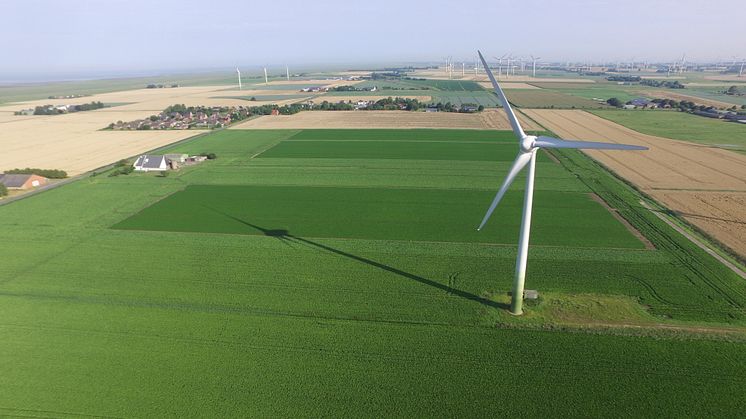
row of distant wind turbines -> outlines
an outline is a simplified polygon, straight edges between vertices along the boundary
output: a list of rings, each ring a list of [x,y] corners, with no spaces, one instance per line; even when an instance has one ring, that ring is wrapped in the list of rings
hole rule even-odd
[[[522,58],[512,56],[511,54],[505,54],[501,57],[493,57],[498,63],[497,69],[498,71],[497,77],[500,78],[503,74],[503,60],[506,60],[505,77],[515,76],[516,68],[519,67],[521,72],[525,72],[526,60]],[[454,62],[450,56],[445,59],[445,71],[449,78],[453,78]],[[536,78],[536,62],[542,58],[530,55],[531,59],[532,73],[532,77]],[[480,70],[480,59],[475,59],[473,68],[475,77],[478,77]],[[466,62],[461,62],[461,76],[466,77]],[[516,61],[519,65],[515,65]]]
[[[238,82],[238,86],[239,90],[242,90],[242,84],[240,68],[236,67],[236,70]],[[265,84],[268,84],[268,76],[267,67],[263,67],[264,78],[265,80]],[[286,64],[286,77],[287,81],[290,81],[289,65],[288,67]]]

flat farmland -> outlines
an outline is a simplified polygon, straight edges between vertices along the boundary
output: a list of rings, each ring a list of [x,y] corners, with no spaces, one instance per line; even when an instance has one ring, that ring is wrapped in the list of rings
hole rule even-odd
[[[738,416],[743,409],[746,345],[741,340],[682,335],[628,336],[593,323],[604,320],[654,329],[658,324],[724,331],[744,327],[745,284],[637,205],[635,192],[604,172],[580,152],[543,156],[537,161],[536,204],[528,282],[545,296],[529,313],[548,308],[564,313],[559,322],[581,321],[594,332],[562,330],[573,323],[538,323],[535,317],[514,318],[505,312],[505,294],[511,287],[522,186],[520,177],[484,232],[473,231],[508,167],[510,133],[480,130],[227,130],[216,132],[169,148],[172,153],[216,152],[218,158],[162,177],[152,174],[89,177],[0,208],[4,264],[0,277],[0,353],[7,366],[0,377],[0,414],[34,416],[370,416],[451,416],[608,414],[609,407],[627,415]],[[454,152],[453,160],[436,159],[442,144],[494,146],[495,160],[487,161]],[[601,198],[653,243],[649,250],[591,194]],[[367,144],[376,141],[383,147],[416,144],[418,150],[400,149],[406,156],[372,154]],[[325,147],[314,156],[299,155],[291,149],[302,145]],[[589,317],[576,298],[590,300],[597,317]],[[346,147],[342,154],[321,143]],[[624,317],[608,308],[623,305]]]
[[[62,169],[74,176],[131,156],[178,141],[200,133],[195,131],[101,131],[108,125],[119,120],[128,121],[144,118],[162,111],[167,107],[176,104],[215,106],[278,104],[292,103],[299,100],[300,95],[283,95],[288,91],[283,90],[257,101],[248,102],[240,96],[250,94],[255,95],[263,91],[251,90],[239,90],[225,86],[198,86],[188,87],[152,89],[141,89],[102,93],[80,98],[62,99],[45,99],[21,102],[0,106],[0,143],[4,149],[0,156],[0,171],[20,167],[36,167]],[[93,101],[124,104],[119,106],[92,111],[50,116],[15,116],[12,112],[48,104],[80,104]]]
[[[521,90],[510,90],[506,91],[506,95],[509,101],[519,107],[526,108],[607,108],[609,106],[590,99],[575,96],[545,89],[538,89],[534,90],[526,89]]]
[[[374,128],[378,129],[427,128],[436,129],[440,128],[477,129],[507,129],[511,128],[503,111],[496,110],[487,110],[482,112],[470,114],[437,112],[439,113],[396,111],[318,111],[302,112],[292,115],[263,116],[234,125],[229,129],[301,129],[334,128],[347,129],[352,128],[369,129]],[[522,118],[521,122],[526,129],[541,129],[538,125],[532,122],[528,118]]]
[[[629,111],[605,110],[603,111],[591,111],[595,115],[642,133],[662,137],[717,147],[746,153],[746,125],[734,123],[728,123],[724,121],[692,115],[684,112],[668,111]]]
[[[713,147],[644,134],[584,111],[526,110],[527,114],[543,125],[565,138],[622,142],[647,146],[651,149],[644,153],[615,153],[592,150],[587,153],[658,200],[741,257],[746,256],[746,232],[743,221],[746,217],[746,210],[740,197],[746,190],[746,155]],[[608,111],[599,114],[635,127],[642,126],[666,135],[674,130],[680,135],[695,141],[711,141],[722,132],[717,129],[741,129],[742,127],[676,112],[632,112]],[[719,125],[714,131],[698,136],[697,131],[699,124]],[[718,192],[719,199],[702,199],[714,192]],[[735,142],[740,137],[732,136],[721,140]],[[723,198],[729,193],[733,194],[728,198]]]

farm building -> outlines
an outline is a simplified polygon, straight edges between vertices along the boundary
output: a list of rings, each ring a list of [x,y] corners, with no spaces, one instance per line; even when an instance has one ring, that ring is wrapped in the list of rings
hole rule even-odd
[[[166,156],[162,155],[140,155],[137,159],[133,165],[135,171],[142,171],[146,172],[151,171],[164,171],[168,170],[169,166]]]
[[[48,183],[48,179],[44,177],[33,174],[0,174],[0,183],[4,185],[9,189],[25,190],[40,186]]]

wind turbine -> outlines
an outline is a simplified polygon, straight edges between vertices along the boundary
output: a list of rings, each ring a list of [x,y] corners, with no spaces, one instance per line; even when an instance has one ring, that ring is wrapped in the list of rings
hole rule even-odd
[[[536,61],[540,59],[540,57],[535,57],[532,55],[531,54],[532,64],[532,75],[534,79],[536,76]]]
[[[286,75],[287,81],[290,81],[289,67],[290,66],[286,65]]]
[[[507,175],[477,230],[481,230],[484,226],[509,187],[523,168],[528,165],[522,219],[518,247],[515,276],[512,293],[511,308],[511,313],[515,315],[522,315],[523,297],[528,251],[534,184],[536,153],[541,148],[603,149],[608,150],[646,150],[646,147],[612,143],[606,143],[579,141],[571,140],[567,141],[552,137],[527,135],[522,128],[508,101],[494,76],[487,66],[482,54],[478,51],[479,56],[483,63],[488,76],[511,124],[512,129],[518,140],[519,152]]]
[[[498,78],[500,78],[501,74],[502,64],[502,60],[509,54],[505,53],[507,54],[503,54],[500,58],[496,57],[492,57],[498,61]]]
[[[263,68],[264,72],[265,84],[269,84],[268,83],[267,68],[265,67]]]
[[[238,67],[236,67],[236,69],[238,80],[238,84],[239,90],[242,90],[241,75],[240,71]]]

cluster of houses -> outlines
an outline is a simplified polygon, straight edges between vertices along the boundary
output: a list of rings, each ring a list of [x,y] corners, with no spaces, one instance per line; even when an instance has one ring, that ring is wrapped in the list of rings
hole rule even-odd
[[[109,129],[116,130],[159,130],[172,129],[183,130],[197,128],[203,128],[208,129],[225,127],[232,122],[231,114],[235,112],[242,112],[238,110],[226,112],[220,112],[221,108],[215,108],[211,114],[202,111],[192,112],[193,111],[163,113],[144,119],[137,120],[129,122],[118,121],[109,125]],[[247,116],[249,111],[244,111]]]
[[[134,170],[144,172],[157,171],[178,170],[180,167],[198,164],[208,159],[206,156],[190,156],[186,154],[174,154],[154,155],[142,155],[137,158],[133,165]]]
[[[27,190],[50,183],[48,178],[33,174],[8,174],[0,173],[0,184],[4,185],[9,190]]]

